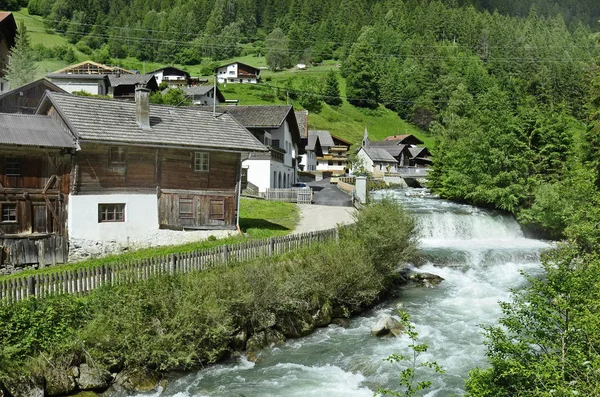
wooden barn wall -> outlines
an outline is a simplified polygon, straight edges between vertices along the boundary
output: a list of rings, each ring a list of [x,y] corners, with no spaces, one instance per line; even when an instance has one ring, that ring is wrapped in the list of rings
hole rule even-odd
[[[61,235],[66,234],[67,212],[66,213],[69,189],[71,162],[71,155],[61,154],[57,151],[45,153],[40,150],[14,148],[10,150],[0,150],[0,203],[16,204],[17,214],[17,223],[6,223],[0,222],[0,236],[5,235],[40,233],[55,233]],[[6,176],[5,171],[6,164],[8,159],[19,159],[21,164],[21,176]]]
[[[57,150],[48,150],[13,147],[9,149],[0,149],[0,208],[3,204],[16,205],[17,222],[0,222],[0,274],[9,274],[29,265],[40,266],[66,262],[68,249],[67,226],[67,210],[71,165],[71,155],[62,153]],[[7,159],[20,159],[21,176],[7,176],[5,171]]]
[[[209,227],[229,229],[236,227],[236,196],[208,195],[198,195],[182,193],[162,193],[159,199],[159,224],[161,228],[172,228],[176,229]],[[182,216],[180,209],[180,204],[182,199],[192,200],[193,206],[193,214],[188,216]],[[216,204],[223,201],[224,211],[224,215],[223,219],[216,219],[211,212],[211,202]]]
[[[147,148],[143,147],[125,146],[125,164],[121,166],[110,165],[110,145],[92,144],[85,144],[77,155],[77,164],[78,170],[77,181],[74,191],[79,194],[104,192],[108,190],[121,191],[156,191],[157,186],[161,189],[179,189],[199,191],[208,190],[235,190],[240,155],[236,153],[210,152],[210,163],[209,172],[193,172],[193,159],[194,151],[188,150]]]
[[[37,107],[45,91],[49,89],[55,91],[42,83],[41,83],[25,89],[14,91],[10,94],[3,97],[0,101],[0,112],[5,113],[11,113],[34,114]]]

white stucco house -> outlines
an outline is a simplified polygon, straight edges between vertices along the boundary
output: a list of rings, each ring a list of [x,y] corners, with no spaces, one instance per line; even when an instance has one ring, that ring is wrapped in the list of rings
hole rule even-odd
[[[256,84],[260,79],[259,75],[261,70],[249,65],[238,62],[231,63],[221,66],[217,70],[218,84],[231,83],[245,83]]]
[[[357,158],[359,161],[353,165],[352,172],[359,172],[361,167],[366,171],[377,177],[382,176],[387,173],[394,173],[398,172],[398,160],[384,148],[380,147],[373,147],[369,139],[366,127],[361,147],[357,153]]]
[[[201,82],[198,77],[193,77],[187,72],[181,69],[177,68],[173,66],[168,66],[149,72],[154,75],[158,85],[164,82],[167,83],[168,87],[175,88],[181,87],[180,88],[197,85]]]
[[[262,143],[268,148],[270,152],[249,152],[242,164],[248,182],[256,186],[259,192],[263,192],[268,188],[288,188],[298,180],[298,169],[299,163],[298,159],[304,150],[301,140],[295,113],[292,106],[231,106],[220,109],[232,116],[245,127]]]

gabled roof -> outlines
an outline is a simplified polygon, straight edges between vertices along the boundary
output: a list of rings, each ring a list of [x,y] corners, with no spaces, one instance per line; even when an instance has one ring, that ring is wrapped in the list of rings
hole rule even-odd
[[[58,148],[78,148],[74,137],[67,132],[59,123],[48,116],[42,115],[8,114],[4,113],[0,113],[0,146],[7,145],[15,145]]]
[[[136,103],[116,100],[46,92],[45,96],[37,110],[37,114],[44,114],[53,106],[69,128],[80,141],[86,141],[154,146],[158,147],[162,146],[184,148],[209,148],[236,151],[265,151],[266,149],[252,134],[228,114],[219,114],[216,118],[209,112],[191,108],[180,108],[172,106],[150,105],[150,129],[143,129],[136,123]]]
[[[300,138],[297,121],[293,109],[292,105],[273,105],[267,106],[258,105],[254,106],[227,106],[220,109],[222,111],[230,114],[246,128],[261,129],[273,129],[281,127],[283,123],[287,120],[290,128],[293,142],[300,146]]]
[[[411,152],[409,151],[410,147],[407,145],[402,144],[398,145],[390,146],[386,147],[382,147],[382,149],[386,150],[389,154],[396,158],[400,156],[403,152],[408,155],[411,156]]]
[[[150,80],[155,79],[154,74],[128,74],[118,75],[110,74],[108,76],[111,86],[114,87],[121,85],[149,84]]]
[[[69,74],[82,74],[86,75],[111,74],[116,74],[120,73],[125,74],[135,74],[134,72],[118,67],[105,65],[88,60],[83,62],[65,67],[56,71],[50,74],[60,74],[64,73]]]
[[[412,147],[409,149],[412,157],[414,158],[419,157],[423,157],[430,156],[430,152],[429,151],[426,147]]]
[[[42,85],[46,87],[50,91],[66,93],[66,91],[45,78],[42,78],[35,81],[6,92],[0,95],[0,100],[6,97],[25,91],[38,85]]]
[[[214,86],[212,85],[198,85],[200,86],[183,87],[184,92],[189,95],[199,95],[201,96],[206,94],[213,90]],[[217,98],[220,102],[224,102],[225,98],[217,86],[216,92]],[[163,93],[169,89],[167,88]]]
[[[331,135],[329,131],[325,130],[308,130],[308,142],[306,146],[306,150],[314,151],[316,145],[317,139],[321,146],[330,147],[335,145]]]
[[[256,71],[260,72],[260,69],[250,65],[240,62],[229,62],[231,63],[224,64],[219,66],[217,69],[225,67],[231,65],[235,64],[247,67],[248,68],[253,69]]]
[[[337,136],[331,135],[335,145],[339,145],[340,144],[350,146],[352,145],[352,142],[349,141],[344,139]]]
[[[171,70],[179,72],[189,78],[191,77],[189,73],[184,70],[181,69],[173,66],[167,66],[148,72],[151,74],[156,74],[162,71],[165,72],[163,71]]]
[[[418,144],[416,145],[425,143],[423,142],[415,136],[411,134],[406,134],[402,135],[395,135],[384,138],[384,141],[396,141],[399,143],[416,144]]]
[[[13,14],[10,12],[0,12],[0,35],[6,38],[10,47],[15,46],[15,38],[17,30],[17,26]]]
[[[376,162],[397,163],[397,161],[389,152],[382,148],[365,147],[362,147],[362,148],[372,161]]]
[[[300,136],[305,139],[308,138],[308,111],[306,110],[302,110],[300,111],[295,111],[295,114],[298,125]]]

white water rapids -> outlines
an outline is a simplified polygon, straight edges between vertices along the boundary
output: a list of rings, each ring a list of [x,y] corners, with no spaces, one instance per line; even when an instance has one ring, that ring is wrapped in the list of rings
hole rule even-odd
[[[394,314],[396,305],[400,302],[411,316],[422,343],[428,343],[429,349],[422,359],[438,362],[447,371],[444,375],[420,372],[419,380],[433,380],[433,387],[424,395],[440,397],[462,394],[468,371],[477,366],[485,366],[485,350],[480,325],[495,324],[501,313],[498,302],[510,300],[510,289],[522,287],[525,282],[519,271],[540,272],[538,253],[549,245],[542,241],[524,238],[518,224],[509,216],[435,199],[407,197],[404,190],[376,194],[391,194],[405,205],[417,218],[422,239],[420,244],[428,262],[417,270],[440,275],[445,280],[436,288],[410,288],[402,291],[400,299],[387,302],[351,321],[348,327],[331,326],[320,329],[306,337],[289,341],[282,346],[266,349],[257,364],[242,359],[185,375],[169,383],[166,388],[146,395],[155,397],[250,396],[372,396],[378,387],[396,388],[402,366],[384,361],[391,353],[410,354],[407,337],[383,339],[370,336],[370,328],[383,314]]]

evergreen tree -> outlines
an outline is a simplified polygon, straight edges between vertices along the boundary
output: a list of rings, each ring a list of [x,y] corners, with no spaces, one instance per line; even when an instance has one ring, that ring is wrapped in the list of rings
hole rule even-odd
[[[288,40],[281,28],[275,28],[267,37],[265,41],[266,62],[270,69],[275,71],[284,68],[289,65],[288,50]]]
[[[34,81],[36,72],[35,55],[31,47],[28,33],[25,26],[24,22],[20,22],[18,26],[18,30],[16,38],[15,45],[11,50],[9,54],[9,65],[7,69],[6,78],[9,82],[12,90]]]
[[[342,104],[342,100],[340,97],[339,83],[337,78],[337,74],[335,71],[331,70],[327,75],[325,82],[325,86],[323,92],[324,102],[332,106],[338,106]]]
[[[376,108],[378,106],[379,90],[375,67],[375,54],[372,44],[368,38],[373,29],[369,28],[360,36],[359,41],[352,46],[351,52],[347,59],[342,66],[342,71],[343,75],[346,79],[346,96],[351,104],[358,107]]]

